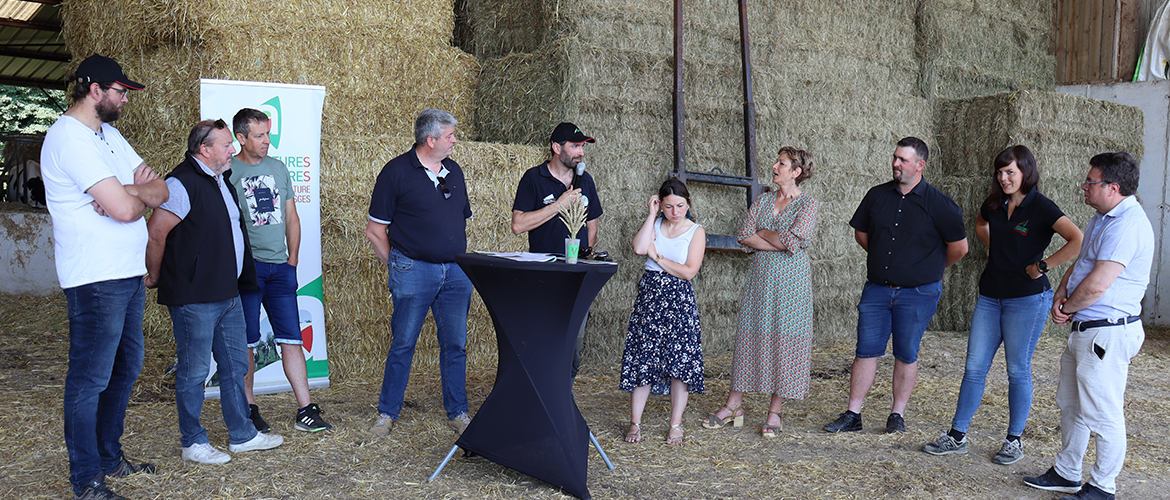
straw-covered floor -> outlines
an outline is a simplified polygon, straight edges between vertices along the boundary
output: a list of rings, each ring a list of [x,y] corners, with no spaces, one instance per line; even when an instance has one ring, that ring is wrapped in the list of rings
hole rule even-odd
[[[883,358],[864,416],[867,428],[859,434],[831,435],[820,431],[845,405],[852,345],[844,341],[814,347],[811,394],[806,400],[785,403],[783,431],[778,439],[766,441],[757,435],[767,398],[749,394],[744,429],[702,430],[698,421],[721,404],[729,384],[730,356],[720,355],[707,358],[707,395],[693,395],[684,423],[688,441],[674,448],[661,444],[669,412],[666,397],[653,397],[644,417],[644,443],[628,444],[621,440],[628,414],[628,395],[618,390],[616,365],[586,365],[574,388],[578,406],[617,469],[609,472],[596,452],[590,454],[588,486],[595,499],[660,498],[812,498],[825,499],[1048,498],[1021,483],[1022,476],[1039,474],[1049,467],[1060,444],[1059,414],[1053,400],[1063,336],[1044,335],[1034,359],[1035,401],[1025,440],[1026,457],[1012,467],[990,464],[1007,421],[1006,386],[1002,357],[993,365],[985,398],[970,431],[971,451],[962,456],[931,457],[918,450],[949,426],[962,371],[965,337],[929,331],[923,343],[919,383],[906,416],[908,433],[894,437],[880,433],[889,404],[891,359]],[[158,464],[160,473],[109,480],[115,491],[134,499],[372,499],[395,498],[446,499],[546,499],[571,498],[544,483],[481,458],[455,458],[433,484],[426,481],[455,439],[446,425],[435,370],[416,370],[408,387],[406,409],[399,424],[388,438],[366,434],[375,413],[380,380],[355,378],[312,393],[336,429],[312,435],[292,430],[293,397],[288,394],[258,396],[267,418],[287,442],[275,451],[241,453],[226,465],[197,465],[181,460],[172,380],[162,374],[173,355],[173,347],[148,339],[145,367],[130,402],[123,441],[128,457]],[[0,296],[0,423],[0,455],[0,498],[69,499],[68,467],[62,432],[61,401],[69,345],[63,297]],[[1160,498],[1170,486],[1170,455],[1165,418],[1170,409],[1163,392],[1170,380],[1170,333],[1149,328],[1147,341],[1131,368],[1127,393],[1128,455],[1118,485],[1125,498]],[[469,367],[468,392],[473,412],[491,389],[495,370],[480,363]],[[203,420],[213,444],[224,447],[227,439],[216,399],[206,402]],[[525,418],[526,408],[516,408],[516,418]]]

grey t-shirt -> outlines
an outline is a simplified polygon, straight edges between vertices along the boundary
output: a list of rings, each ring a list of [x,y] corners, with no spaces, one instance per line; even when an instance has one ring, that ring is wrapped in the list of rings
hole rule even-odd
[[[272,157],[264,157],[258,165],[251,165],[233,157],[231,164],[231,175],[230,182],[237,192],[240,211],[244,213],[253,256],[256,261],[274,264],[280,264],[288,261],[288,248],[286,239],[285,208],[286,201],[294,198],[291,177],[285,165]]]

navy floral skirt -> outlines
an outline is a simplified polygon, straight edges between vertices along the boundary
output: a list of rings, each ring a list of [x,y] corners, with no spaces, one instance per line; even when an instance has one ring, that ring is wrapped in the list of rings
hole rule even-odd
[[[704,393],[703,363],[699,316],[692,283],[663,272],[646,270],[640,280],[637,298],[633,306],[624,349],[620,388],[628,392],[637,387],[651,385],[652,394],[670,394],[671,378],[688,384],[690,393]]]

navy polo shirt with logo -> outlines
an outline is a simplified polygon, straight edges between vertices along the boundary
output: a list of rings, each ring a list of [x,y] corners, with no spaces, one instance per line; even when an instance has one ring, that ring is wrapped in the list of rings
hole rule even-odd
[[[990,246],[987,265],[979,281],[979,294],[996,299],[1008,299],[1034,295],[1052,288],[1046,274],[1034,280],[1025,271],[1026,267],[1041,260],[1055,233],[1053,226],[1064,215],[1057,205],[1036,189],[1032,189],[1008,218],[1007,212],[1007,196],[997,210],[991,210],[985,202],[980,213],[983,219],[988,222]]]
[[[387,163],[378,175],[370,202],[369,217],[376,222],[389,224],[387,231],[391,247],[412,259],[435,263],[453,262],[455,254],[466,253],[466,219],[472,216],[463,173],[458,164],[449,158],[442,160],[442,164],[448,171],[443,184],[437,187],[428,175],[413,148]],[[450,198],[444,198],[443,186],[451,192]]]
[[[868,234],[867,280],[883,286],[914,287],[941,280],[946,264],[946,243],[963,240],[966,236],[962,211],[952,199],[923,179],[905,196],[901,193],[895,180],[870,188],[850,221],[850,227]]]
[[[555,202],[568,188],[550,173],[547,162],[531,168],[526,171],[519,182],[512,210],[526,212],[533,212]],[[565,240],[568,236],[568,230],[558,215],[528,232],[529,252],[563,254],[565,250]],[[585,171],[578,181],[587,204],[586,220],[590,221],[599,218],[603,212],[597,193],[595,185],[590,173]],[[586,226],[581,228],[576,237],[582,241],[582,246],[588,245],[588,234]]]

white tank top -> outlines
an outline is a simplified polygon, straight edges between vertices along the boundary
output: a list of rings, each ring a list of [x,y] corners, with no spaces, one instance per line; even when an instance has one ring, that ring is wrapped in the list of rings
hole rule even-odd
[[[654,226],[655,235],[654,244],[656,251],[662,258],[683,264],[686,264],[687,257],[690,244],[695,231],[701,225],[697,223],[693,224],[687,231],[675,238],[666,238],[661,231],[661,224],[664,220],[660,218],[655,221]],[[655,271],[664,272],[663,268],[653,261],[653,259],[647,258],[645,269]]]

